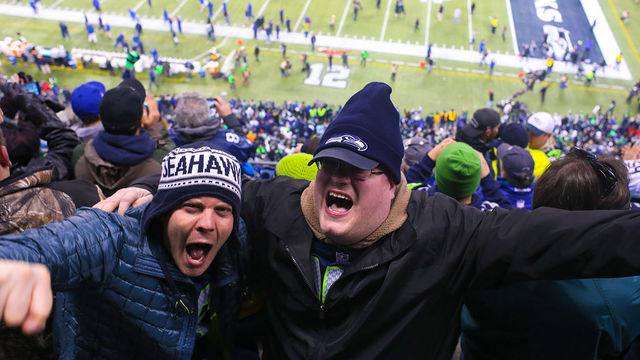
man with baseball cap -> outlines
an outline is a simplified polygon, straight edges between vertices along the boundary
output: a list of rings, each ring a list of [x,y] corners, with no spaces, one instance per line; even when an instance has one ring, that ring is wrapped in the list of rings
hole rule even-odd
[[[392,88],[382,83],[370,83],[349,99],[336,118],[327,128],[311,161],[319,165],[316,179],[310,182],[281,176],[267,181],[253,180],[243,183],[242,215],[251,238],[258,286],[263,299],[267,330],[263,339],[264,358],[282,359],[377,358],[413,358],[450,359],[458,339],[459,315],[464,296],[470,289],[490,287],[517,280],[595,276],[620,276],[640,273],[640,258],[634,250],[638,245],[637,232],[640,227],[639,215],[630,211],[598,211],[574,213],[557,209],[541,208],[532,212],[498,209],[484,213],[439,194],[431,196],[425,191],[409,191],[400,170],[403,150],[399,127],[399,116],[390,98]],[[136,188],[123,190],[98,206],[111,210],[119,206],[123,209],[148,191]]]
[[[532,209],[534,160],[529,152],[520,146],[503,143],[497,149],[497,166],[499,169],[498,180],[501,190],[510,201],[513,207],[528,209]]]
[[[473,148],[484,155],[486,162],[490,164],[493,159],[491,155],[492,145],[489,144],[498,137],[500,126],[500,116],[495,110],[488,108],[482,108],[475,111],[472,117],[456,134],[455,141],[462,142],[469,144]],[[493,168],[490,168],[491,173],[495,178]]]
[[[52,296],[56,295],[53,338],[59,358],[91,358],[220,359],[227,358],[232,345],[234,323],[238,313],[243,278],[239,262],[246,250],[239,228],[241,167],[233,156],[204,143],[195,143],[172,150],[163,160],[163,170],[157,194],[148,205],[129,212],[124,216],[90,208],[82,208],[66,220],[15,235],[0,237],[0,318],[9,326],[20,326],[27,335],[42,330],[52,306]]]
[[[550,164],[550,162],[545,152],[542,150],[553,135],[555,123],[551,114],[544,112],[536,112],[529,117],[526,124],[526,128],[529,135],[529,144],[527,149],[531,154],[535,162],[534,175],[538,179]]]
[[[498,136],[500,125],[500,116],[495,110],[488,108],[482,108],[475,111],[471,119],[460,130],[456,135],[456,141],[461,141],[468,144],[478,151],[484,154],[490,149],[488,144]]]

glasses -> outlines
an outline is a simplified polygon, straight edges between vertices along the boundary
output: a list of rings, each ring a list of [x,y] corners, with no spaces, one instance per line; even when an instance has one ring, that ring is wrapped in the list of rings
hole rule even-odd
[[[584,150],[577,147],[573,147],[570,152],[578,156],[587,160],[595,171],[600,183],[600,193],[603,198],[611,194],[615,188],[618,180],[615,173],[609,164],[603,163],[597,160],[596,156]]]
[[[335,175],[349,177],[353,180],[358,181],[365,181],[373,175],[381,175],[385,173],[383,171],[365,170],[358,168],[344,162],[330,159],[323,159],[315,163],[317,164],[318,169],[327,175],[331,176]]]

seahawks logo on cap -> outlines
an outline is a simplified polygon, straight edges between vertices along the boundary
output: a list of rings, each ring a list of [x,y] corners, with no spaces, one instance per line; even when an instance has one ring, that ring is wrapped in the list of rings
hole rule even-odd
[[[330,138],[324,143],[326,144],[335,143],[339,143],[348,145],[353,146],[356,150],[360,151],[364,151],[368,149],[368,145],[362,140],[356,136],[352,135],[343,135]]]

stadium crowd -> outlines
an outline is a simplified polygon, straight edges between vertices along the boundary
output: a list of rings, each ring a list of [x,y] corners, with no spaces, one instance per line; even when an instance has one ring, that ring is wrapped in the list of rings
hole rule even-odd
[[[391,88],[383,83],[370,83],[340,106],[316,102],[209,98],[197,92],[153,96],[133,77],[110,89],[93,80],[70,91],[51,78],[44,86],[21,72],[2,82],[0,148],[0,311],[0,358],[232,358],[243,359],[272,358],[451,358],[461,351],[466,359],[538,359],[636,359],[640,328],[640,259],[636,252],[638,217],[632,202],[640,198],[640,125],[636,115],[614,116],[615,101],[604,111],[565,115],[526,111],[514,118],[490,108],[429,111],[418,108],[399,111],[390,99]]]

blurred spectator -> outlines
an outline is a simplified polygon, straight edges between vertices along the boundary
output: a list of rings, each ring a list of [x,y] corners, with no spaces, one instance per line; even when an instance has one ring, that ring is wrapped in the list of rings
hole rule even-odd
[[[104,129],[98,133],[96,137],[81,145],[74,152],[74,168],[76,178],[90,181],[98,185],[106,195],[110,195],[119,189],[127,186],[134,180],[143,176],[161,173],[160,161],[167,152],[156,148],[156,142],[146,130],[142,129],[145,97],[144,87],[136,79],[128,79],[123,81],[116,87],[106,92],[100,105],[99,113]],[[155,102],[150,102],[149,107],[154,106]]]
[[[414,190],[426,190],[432,195],[438,192],[442,192],[462,204],[467,205],[483,210],[490,210],[496,207],[510,208],[511,204],[500,190],[500,186],[490,174],[489,167],[482,155],[467,144],[462,142],[456,142],[451,138],[447,138],[428,152],[426,156],[408,170],[406,176],[410,188]],[[435,186],[431,186],[428,180],[435,171]],[[475,193],[480,185],[482,197]]]
[[[483,108],[475,111],[472,117],[456,134],[456,141],[460,141],[468,144],[477,151],[483,154],[486,161],[490,162],[491,160],[489,152],[492,147],[490,144],[498,136],[500,125],[500,116],[495,110],[487,108]]]
[[[550,162],[544,150],[548,142],[552,137],[554,131],[555,123],[551,115],[545,112],[537,112],[530,116],[527,121],[526,126],[529,136],[529,146],[527,147],[533,158],[535,163],[534,176],[538,179],[549,165]]]
[[[188,144],[199,141],[209,141],[235,156],[243,167],[243,171],[250,175],[254,174],[253,168],[247,161],[252,154],[253,150],[252,144],[247,140],[241,125],[227,102],[220,95],[211,100],[214,110],[214,115],[210,117],[210,106],[207,100],[199,92],[186,92],[179,98],[175,111],[175,126],[168,131],[171,137],[177,145]],[[221,128],[222,121],[228,126],[227,130]]]
[[[6,100],[17,106],[22,111],[27,111],[28,122],[36,121],[39,125],[35,132],[37,138],[38,134],[48,141],[49,150],[46,157],[35,156],[24,166],[12,166],[11,153],[7,148],[2,128],[0,128],[0,201],[3,205],[3,209],[0,213],[0,234],[19,233],[27,229],[37,227],[52,221],[60,220],[71,215],[77,207],[93,205],[102,198],[98,189],[90,183],[76,180],[60,181],[62,174],[69,174],[68,166],[73,148],[78,141],[73,131],[65,128],[63,124],[37,97],[23,92],[16,86],[2,86]],[[3,123],[4,116],[0,108],[0,123]]]
[[[465,360],[488,359],[622,359],[629,347],[640,335],[640,276],[623,278],[550,281],[531,281],[503,286],[499,289],[474,291],[467,296],[462,313],[462,346]],[[543,206],[571,210],[614,209],[627,209],[629,205],[629,194],[627,174],[621,161],[610,159],[599,160],[591,154],[579,149],[574,149],[563,158],[552,163],[537,182],[533,200],[534,209]]]
[[[311,181],[315,179],[318,169],[315,164],[308,165],[313,157],[311,154],[303,153],[295,153],[293,154],[289,154],[278,161],[276,168],[276,174],[279,176],[288,176],[295,179],[301,179]]]
[[[71,128],[75,131],[82,142],[86,142],[96,136],[98,132],[104,129],[100,121],[99,110],[100,104],[106,90],[105,86],[101,83],[96,81],[92,81],[76,87],[71,95],[71,104],[74,114],[80,119],[80,123],[71,124]]]
[[[519,208],[532,209],[534,160],[529,152],[520,146],[503,143],[497,149],[497,166],[499,170],[497,172],[498,176],[497,180],[500,184],[500,189],[509,200],[513,207]]]

